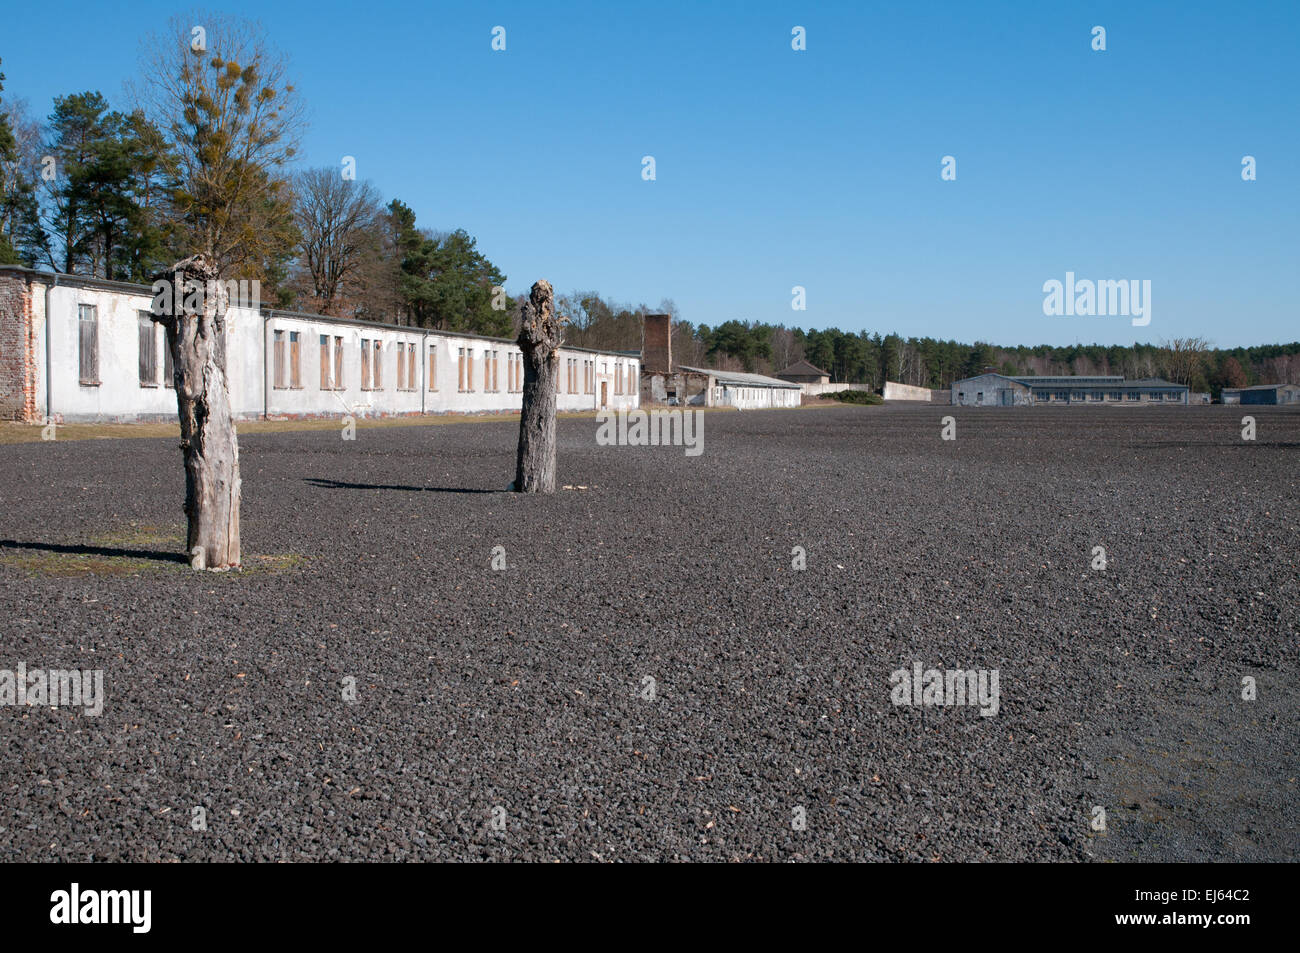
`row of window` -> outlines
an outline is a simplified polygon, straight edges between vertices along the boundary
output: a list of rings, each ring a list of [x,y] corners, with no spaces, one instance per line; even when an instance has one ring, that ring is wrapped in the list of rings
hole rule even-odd
[[[300,332],[276,330],[273,334],[274,387],[292,389],[301,388]],[[322,390],[344,390],[344,341],[342,337],[321,334],[319,339]],[[362,338],[360,342],[361,390],[383,390],[382,341]],[[395,363],[397,390],[419,390],[417,374],[417,343],[397,341]],[[567,358],[568,393],[578,393],[578,362],[582,364],[582,393],[595,394],[596,361],[576,358]],[[501,392],[501,350],[483,350],[481,383],[484,393]],[[457,391],[464,393],[475,391],[475,355],[472,348],[457,348]],[[522,353],[504,353],[506,365],[506,392],[522,393],[525,376]],[[635,372],[632,363],[615,363],[614,394],[635,394]],[[437,345],[429,345],[427,368],[427,390],[438,391]],[[608,363],[603,363],[602,372],[607,373]],[[558,392],[567,391],[561,385]]]
[[[139,379],[141,387],[174,387],[173,359],[161,329],[146,310],[138,313]],[[298,331],[273,331],[273,387],[280,389],[302,389],[301,358],[302,334]],[[79,345],[79,381],[86,386],[99,386],[98,314],[96,305],[78,305]],[[319,336],[321,390],[345,390],[344,337],[323,334]],[[383,390],[382,341],[362,338],[360,342],[361,390]],[[400,391],[419,391],[416,342],[398,342],[394,345],[396,388]],[[578,364],[582,367],[582,393],[595,394],[596,363],[593,359],[567,358],[567,393],[578,393]],[[486,393],[500,392],[501,350],[483,350],[482,388]],[[472,348],[457,348],[459,392],[475,392],[474,370],[475,356]],[[525,378],[522,353],[505,353],[507,393],[522,393]],[[634,364],[615,362],[614,394],[623,395],[636,393]],[[437,345],[428,346],[427,381],[428,391],[438,390]],[[224,340],[218,340],[218,361],[224,366]],[[607,376],[609,363],[604,362],[601,369]],[[566,393],[563,377],[558,390]]]
[[[579,393],[579,369],[581,373],[581,393],[594,395],[596,380],[596,360],[571,357],[566,359],[565,373],[561,379],[561,383],[566,385],[558,388],[562,392]],[[615,395],[631,395],[637,392],[634,365],[630,363],[615,362],[613,381]],[[601,362],[601,376],[609,377],[608,362]]]
[[[1107,400],[1114,402],[1124,401],[1135,402],[1144,399],[1155,402],[1168,401],[1181,401],[1181,395],[1175,392],[1155,391],[1148,392],[1128,391],[1111,391],[1107,392],[1095,391],[1080,392],[1062,391],[1055,391],[1044,395],[1048,400],[1061,402],[1080,401],[1100,402]]]
[[[138,377],[140,386],[174,388],[174,365],[171,350],[167,345],[164,329],[154,321],[149,311],[137,311]],[[97,305],[78,304],[78,375],[82,386],[99,386],[99,333]],[[225,340],[220,335],[216,342],[216,355],[219,364],[224,368],[225,360]]]
[[[1150,402],[1181,402],[1183,396],[1177,392],[1155,391],[1146,392],[1132,391],[1082,391],[1078,392],[1066,391],[1053,391],[1037,394],[1039,400],[1049,402],[1102,402],[1106,400],[1114,402],[1138,402],[1144,398]],[[975,392],[976,403],[983,403],[984,392]],[[958,401],[964,400],[967,392],[958,392]]]

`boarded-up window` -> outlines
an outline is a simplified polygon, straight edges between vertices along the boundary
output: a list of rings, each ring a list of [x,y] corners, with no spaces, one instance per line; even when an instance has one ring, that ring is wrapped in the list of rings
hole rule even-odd
[[[334,367],[333,384],[336,390],[345,388],[344,371],[344,360],[343,337],[339,336],[334,336]]]
[[[371,390],[370,358],[370,340],[362,338],[360,344],[361,366],[361,382],[360,386],[362,390]]]
[[[166,330],[164,328],[162,341],[163,343],[163,383],[164,387],[174,389],[175,385],[174,377],[175,375],[174,365],[170,343]]]
[[[466,360],[464,348],[458,348],[458,391],[462,392],[465,391],[465,362]]]
[[[434,345],[429,347],[428,357],[427,390],[432,391],[437,391],[437,347]]]
[[[294,388],[301,388],[300,339],[301,336],[299,332],[290,332],[290,358],[291,386]]]
[[[467,349],[466,356],[467,362],[466,385],[466,389],[471,392],[474,390],[473,385],[473,365],[474,355],[472,349]]]
[[[141,386],[157,387],[158,383],[157,356],[157,329],[149,312],[138,313],[139,371],[139,379]]]
[[[405,351],[406,345],[402,342],[398,342],[396,346],[396,386],[398,390],[404,390],[406,386],[406,368]]]
[[[98,332],[97,309],[92,305],[78,305],[79,327],[79,379],[81,384],[99,384],[98,367]]]
[[[417,371],[417,365],[416,360],[417,356],[415,343],[410,343],[407,347],[407,359],[408,389],[413,390],[418,390]]]
[[[330,337],[326,335],[319,335],[320,359],[320,389],[327,390],[332,389],[331,372],[332,365],[330,357]]]
[[[374,351],[372,363],[373,379],[373,388],[377,390],[382,390],[382,370],[381,343],[378,339],[373,342],[373,351]]]
[[[282,388],[286,387],[285,354],[285,347],[284,332],[276,329],[273,333],[273,364],[274,368],[273,387]]]

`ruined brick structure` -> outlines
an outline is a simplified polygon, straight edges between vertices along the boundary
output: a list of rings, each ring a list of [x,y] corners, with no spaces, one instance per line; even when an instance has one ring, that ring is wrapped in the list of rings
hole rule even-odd
[[[40,374],[37,362],[39,353],[35,338],[37,325],[33,318],[29,275],[19,271],[0,271],[0,419],[37,420],[39,411],[37,389]]]

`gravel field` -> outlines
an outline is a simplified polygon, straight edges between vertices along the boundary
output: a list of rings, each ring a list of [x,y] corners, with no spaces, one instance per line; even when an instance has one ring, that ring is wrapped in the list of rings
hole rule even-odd
[[[545,498],[500,492],[513,477],[516,423],[361,429],[352,443],[327,430],[241,438],[245,572],[195,574],[182,565],[184,473],[174,439],[56,441],[0,447],[0,667],[103,669],[106,700],[101,717],[50,707],[0,707],[0,857],[9,860],[493,860],[1294,861],[1300,856],[1296,652],[1300,613],[1300,411],[1265,407],[979,409],[890,406],[705,414],[704,451],[596,446],[594,419],[560,421],[560,492]],[[890,673],[921,667],[998,671],[999,710],[893,705]],[[1243,414],[1259,421],[1256,441],[1240,439]],[[956,417],[957,439],[940,440],[941,417]],[[1258,699],[1242,700],[1242,677],[1256,679]],[[1105,547],[1107,569],[1092,570],[1093,547]],[[792,548],[806,550],[806,570],[792,570]],[[495,546],[505,547],[507,569],[490,567]],[[1105,808],[1106,831],[1093,830],[1094,807]],[[193,830],[194,807],[205,809],[207,830]]]

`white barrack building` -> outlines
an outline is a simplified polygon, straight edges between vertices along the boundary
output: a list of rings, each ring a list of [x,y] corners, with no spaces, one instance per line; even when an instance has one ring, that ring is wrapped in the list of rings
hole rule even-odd
[[[231,306],[226,315],[225,363],[232,408],[237,418],[339,416],[377,416],[518,411],[521,406],[524,375],[521,350],[513,340],[268,309]],[[176,418],[177,408],[163,328],[150,317],[151,289],[142,286],[0,265],[0,418],[34,421],[132,421]],[[635,355],[565,346],[560,349],[558,410],[633,409],[639,405],[640,363]]]

